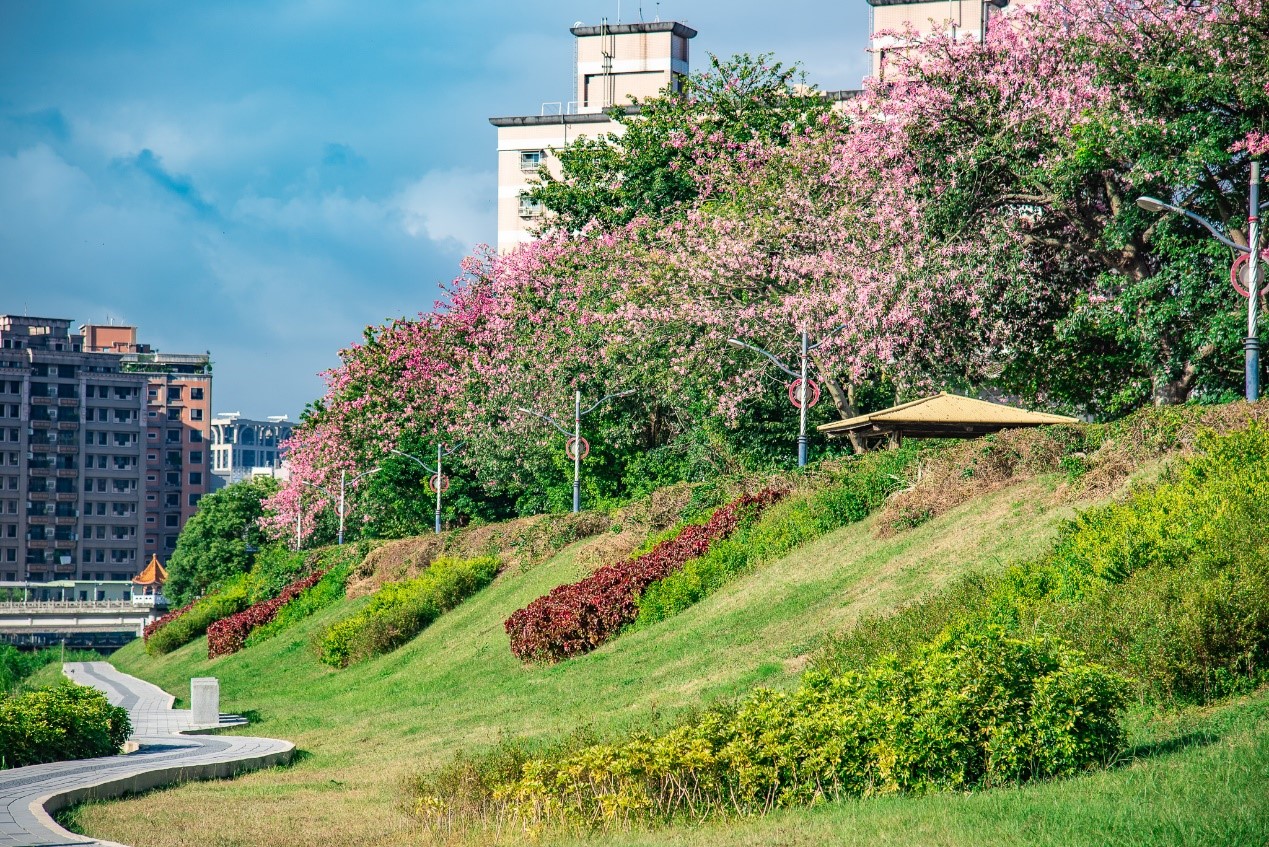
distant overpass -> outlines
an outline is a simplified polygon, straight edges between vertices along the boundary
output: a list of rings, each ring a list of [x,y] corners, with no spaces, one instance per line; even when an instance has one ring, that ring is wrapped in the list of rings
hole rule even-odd
[[[63,644],[75,648],[113,649],[140,636],[145,626],[164,613],[165,609],[118,600],[101,601],[64,601],[0,602],[0,643],[7,643],[22,647],[42,647]]]

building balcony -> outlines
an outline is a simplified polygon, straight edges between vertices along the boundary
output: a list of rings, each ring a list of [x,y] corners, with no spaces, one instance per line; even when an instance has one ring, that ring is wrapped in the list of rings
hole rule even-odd
[[[79,421],[59,421],[57,424],[57,429],[61,431],[75,431],[79,428]]]
[[[31,418],[29,422],[32,427],[36,429],[49,429],[54,427],[57,422],[49,419]]]
[[[32,490],[28,492],[28,499],[34,502],[42,502],[52,500],[54,496],[54,492],[46,490],[40,491]]]
[[[63,564],[59,563],[53,566],[53,570],[55,574],[71,574],[75,573],[77,569],[77,564],[72,563]]]
[[[47,406],[54,405],[56,401],[55,397],[43,395],[33,395],[29,398],[32,405],[41,406]]]
[[[58,454],[67,455],[72,455],[79,452],[79,446],[72,444],[58,444],[55,449]]]
[[[52,467],[28,467],[28,472],[31,477],[50,477],[54,475],[55,471]]]
[[[55,492],[54,496],[55,502],[76,502],[79,496],[77,492]]]
[[[57,405],[61,407],[73,407],[77,406],[79,401],[78,398],[70,397],[72,398],[57,398]]]
[[[52,549],[55,543],[54,539],[31,539],[27,541],[27,548],[32,549],[40,550],[43,549]]]
[[[76,478],[80,472],[76,469],[61,468],[56,470],[56,476],[59,478]]]
[[[77,525],[79,519],[75,516],[55,516],[54,523],[57,526],[73,526]]]
[[[33,514],[28,516],[28,522],[33,525],[51,525],[54,521],[54,515],[44,514]]]

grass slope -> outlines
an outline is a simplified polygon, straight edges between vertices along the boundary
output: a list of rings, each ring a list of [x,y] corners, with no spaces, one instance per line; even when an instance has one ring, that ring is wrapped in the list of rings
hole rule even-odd
[[[602,733],[704,700],[737,695],[760,683],[776,687],[793,683],[819,637],[869,612],[890,608],[945,583],[967,569],[996,567],[1043,550],[1072,506],[1046,506],[1057,479],[1037,479],[972,501],[910,532],[881,541],[873,538],[873,520],[839,530],[725,587],[679,616],[614,640],[594,653],[551,667],[523,667],[510,653],[501,622],[512,612],[553,587],[584,575],[575,560],[586,542],[529,571],[505,573],[494,584],[439,620],[412,642],[390,655],[337,673],[317,663],[308,642],[321,628],[366,601],[342,602],[257,647],[209,663],[203,639],[157,659],[146,656],[137,644],[114,655],[115,665],[186,697],[191,676],[216,676],[221,680],[222,710],[248,713],[254,720],[247,732],[292,739],[305,754],[296,766],[223,782],[188,785],[117,803],[84,807],[76,815],[77,824],[95,836],[137,845],[418,844],[420,830],[399,805],[405,796],[401,781],[414,771],[441,763],[458,750],[496,743],[501,735],[551,738],[587,725]]]

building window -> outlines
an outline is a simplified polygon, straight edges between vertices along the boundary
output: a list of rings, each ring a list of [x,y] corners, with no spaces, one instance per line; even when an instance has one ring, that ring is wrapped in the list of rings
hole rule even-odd
[[[194,421],[201,421],[203,418],[203,410],[196,408],[192,408],[189,410],[190,414],[190,419]]]
[[[202,432],[196,429],[190,431],[190,437],[189,439],[190,443],[201,443],[203,439]]]
[[[525,218],[539,217],[542,212],[542,206],[540,202],[532,200],[526,192],[519,195],[519,205],[518,212],[520,217]]]
[[[181,417],[181,409],[179,408],[169,408],[167,411],[167,420],[172,421],[180,421]]]
[[[189,454],[189,463],[192,465],[200,465],[203,461],[203,455],[202,451],[191,451]]]
[[[202,476],[201,472],[189,472],[189,485],[202,485]]]
[[[169,514],[165,516],[165,527],[178,527],[179,515],[175,514]]]
[[[193,400],[204,400],[204,389],[200,387],[192,387],[190,393],[190,398]]]
[[[168,401],[182,399],[183,394],[183,390],[181,386],[168,386]]]
[[[544,158],[544,151],[540,150],[532,150],[530,151],[521,151],[520,156],[520,167],[522,171],[531,172],[536,172],[542,163]]]
[[[192,507],[197,505],[201,498],[202,494],[193,493],[188,496],[188,505]]]

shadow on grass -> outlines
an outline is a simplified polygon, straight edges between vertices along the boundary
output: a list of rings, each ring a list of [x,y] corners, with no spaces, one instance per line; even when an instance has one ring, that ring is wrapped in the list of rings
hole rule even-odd
[[[1204,747],[1219,741],[1221,737],[1219,733],[1206,729],[1200,729],[1172,738],[1135,746],[1125,751],[1117,764],[1121,767],[1140,759],[1150,759],[1175,753],[1194,748]]]

